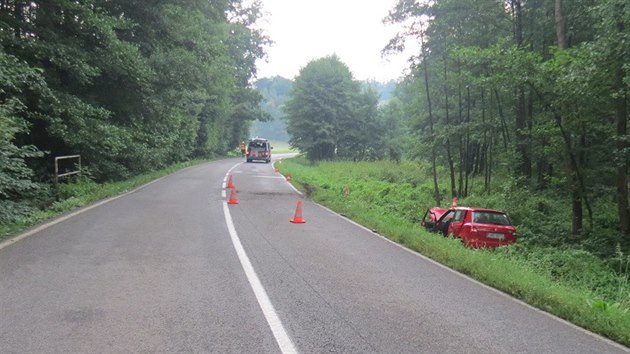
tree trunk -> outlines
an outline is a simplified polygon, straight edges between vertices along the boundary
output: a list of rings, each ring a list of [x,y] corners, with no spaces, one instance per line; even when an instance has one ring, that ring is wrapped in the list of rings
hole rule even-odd
[[[457,119],[458,133],[457,135],[459,143],[459,161],[458,182],[458,186],[457,197],[463,197],[464,172],[466,168],[466,154],[464,141],[461,126],[463,123],[463,100],[461,78],[461,61],[459,57],[457,59],[457,86],[458,112]]]
[[[468,196],[469,192],[469,176],[472,171],[474,167],[475,150],[471,148],[469,125],[470,125],[471,114],[470,109],[471,102],[470,101],[470,88],[467,84],[466,89],[466,119],[465,123],[466,125],[465,154],[466,158],[465,173],[464,197]]]
[[[566,29],[565,20],[562,9],[562,0],[555,0],[555,25],[557,37],[557,42],[560,49],[564,49],[568,47],[566,39],[566,32],[565,34]]]
[[[15,25],[13,29],[15,38],[21,38],[22,36],[22,29],[20,26],[20,24],[24,23],[24,9],[25,5],[24,1],[16,1],[13,9],[15,22]]]
[[[616,148],[619,159],[616,172],[617,201],[619,224],[620,230],[624,238],[626,244],[630,244],[630,215],[628,203],[628,160],[626,151],[629,147],[627,140],[627,128],[628,110],[627,106],[628,92],[627,88],[624,82],[626,78],[626,74],[623,66],[626,59],[623,51],[622,44],[619,44],[615,82],[615,92],[619,93],[616,99],[616,134],[617,138]],[[619,2],[617,6],[617,31],[621,36],[625,31],[625,23],[623,17],[626,9],[624,2]]]
[[[451,146],[450,137],[447,137],[446,142],[447,154],[447,158],[449,167],[451,187],[451,197],[454,198],[457,196],[456,189],[456,185],[454,163],[451,150]],[[445,106],[446,126],[448,127],[450,123],[449,108],[449,99],[448,81],[447,66],[447,60],[445,55],[444,60],[444,86]]]
[[[528,180],[531,176],[531,160],[529,154],[529,148],[528,137],[526,133],[527,125],[527,119],[525,91],[522,86],[516,89],[517,102],[515,127],[516,125],[516,148],[519,159],[517,169],[521,177],[524,177]],[[511,4],[514,18],[514,36],[517,46],[522,49],[524,44],[523,39],[523,29],[522,6],[521,0],[512,0]]]
[[[586,189],[584,179],[578,166],[578,159],[573,151],[572,140],[569,133],[564,128],[562,117],[545,99],[530,82],[531,87],[539,98],[548,111],[553,113],[554,118],[559,129],[564,142],[569,161],[568,162],[570,171],[573,171],[571,178],[575,178],[579,197],[583,202],[589,214],[589,225],[592,230],[593,226],[593,215],[591,206],[586,194]],[[571,196],[575,199],[575,194]]]
[[[538,171],[537,180],[537,186],[539,190],[545,190],[548,188],[549,182],[552,176],[553,167],[548,161],[545,156],[541,154],[537,162],[537,173]],[[548,146],[548,142],[546,138],[542,138],[540,144],[543,150]]]
[[[520,175],[528,180],[531,176],[532,172],[531,167],[531,159],[529,155],[529,138],[526,132],[528,128],[526,106],[525,91],[522,87],[517,89],[517,100],[516,123],[516,140],[518,156],[520,160],[519,163],[518,168]]]
[[[424,45],[424,35],[422,30],[421,32],[421,46],[422,57],[425,85],[426,96],[429,114],[429,123],[430,135],[433,140],[434,137],[434,122],[432,104],[429,81],[428,68],[425,46]],[[432,172],[434,188],[434,198],[436,202],[436,206],[441,204],[441,199],[438,182],[437,173],[437,167],[435,147],[433,143],[431,146],[431,154]]]
[[[509,132],[503,111],[503,110],[499,96],[498,90],[496,88],[494,91],[496,97],[497,103],[498,112],[501,125],[501,131],[503,139],[503,144],[504,150],[508,150],[508,145],[511,140],[510,137]]]
[[[568,163],[571,184],[572,206],[572,235],[579,235],[582,233],[583,223],[583,212],[582,205],[583,201],[578,178],[579,159],[574,157],[569,159]],[[565,30],[565,22],[562,7],[562,0],[555,0],[555,22],[557,42],[559,49],[563,50],[567,48],[567,44]],[[571,154],[573,150],[573,145],[571,137],[567,135],[567,154]],[[559,109],[561,109],[561,115],[565,116],[568,109],[564,106]],[[562,117],[560,119],[562,122]]]

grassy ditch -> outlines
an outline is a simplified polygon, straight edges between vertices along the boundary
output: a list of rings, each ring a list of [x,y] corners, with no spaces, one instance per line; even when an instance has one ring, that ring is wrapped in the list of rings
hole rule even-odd
[[[168,175],[184,168],[207,162],[207,160],[196,160],[187,162],[176,164],[161,170],[140,175],[128,180],[117,182],[100,184],[86,178],[76,178],[67,183],[60,183],[57,193],[58,195],[58,200],[54,202],[48,207],[25,216],[21,216],[9,223],[0,224],[0,241],[8,238],[37,224],[50,219],[77,208],[82,207],[97,201],[125,193],[161,177]]]
[[[402,163],[398,165],[387,162],[358,163],[346,162],[324,162],[312,165],[301,159],[290,159],[277,165],[283,174],[291,173],[294,184],[306,193],[308,197],[380,233],[390,239],[532,305],[630,347],[630,286],[627,275],[630,258],[619,253],[618,272],[610,266],[616,262],[606,262],[584,250],[571,248],[547,247],[531,244],[521,239],[517,245],[491,250],[473,250],[463,247],[460,242],[427,232],[420,227],[418,222],[426,208],[432,205],[432,188],[427,167],[413,163]],[[495,205],[483,205],[483,198],[471,198],[475,205],[493,207]],[[466,205],[467,200],[460,200],[460,205]],[[527,205],[522,199],[520,204]]]

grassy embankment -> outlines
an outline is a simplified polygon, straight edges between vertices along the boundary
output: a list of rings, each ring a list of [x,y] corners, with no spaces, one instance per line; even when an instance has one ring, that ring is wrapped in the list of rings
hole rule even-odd
[[[42,222],[53,218],[67,212],[103,199],[119,195],[127,192],[147,183],[185,168],[195,165],[208,162],[208,160],[197,160],[176,164],[161,170],[152,172],[137,176],[129,180],[117,182],[100,184],[90,180],[79,178],[74,180],[70,183],[60,183],[58,190],[58,200],[47,208],[36,212],[28,216],[22,217],[15,221],[10,223],[0,224],[0,241],[6,239],[15,234]]]
[[[493,250],[473,250],[465,248],[457,241],[426,232],[417,224],[424,210],[433,204],[431,179],[428,168],[412,163],[395,164],[386,162],[371,163],[325,162],[312,165],[301,159],[290,159],[278,165],[283,174],[291,173],[295,185],[306,193],[308,197],[339,212],[393,240],[456,270],[539,308],[630,347],[630,286],[627,275],[630,258],[620,254],[616,269],[626,272],[624,277],[613,269],[615,262],[607,263],[581,249],[535,246],[527,241],[527,237],[535,238],[525,223],[516,225],[525,235],[517,245]],[[460,201],[460,205],[473,205],[518,211],[520,220],[526,218],[530,201],[522,199],[528,195],[509,196],[510,191],[503,191],[500,198],[473,197]],[[543,203],[539,198],[530,203]]]

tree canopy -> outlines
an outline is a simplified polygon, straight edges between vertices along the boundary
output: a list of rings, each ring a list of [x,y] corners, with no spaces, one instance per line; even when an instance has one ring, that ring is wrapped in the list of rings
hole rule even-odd
[[[385,20],[405,26],[406,30],[392,40],[385,51],[400,51],[409,40],[420,44],[422,49],[415,57],[412,71],[401,86],[402,97],[417,143],[431,153],[424,155],[433,160],[433,171],[442,166],[448,170],[449,196],[466,197],[470,194],[473,176],[481,176],[487,193],[498,188],[493,182],[496,174],[510,173],[518,188],[540,192],[551,191],[571,201],[570,216],[570,232],[554,242],[573,241],[594,242],[594,235],[608,228],[612,197],[616,203],[616,223],[623,237],[606,237],[608,251],[618,242],[630,247],[630,216],[628,212],[628,137],[627,131],[629,84],[628,76],[630,52],[629,31],[630,10],[626,0],[578,1],[467,0],[407,1],[399,0]],[[442,196],[436,179],[436,202]]]
[[[182,1],[98,0],[82,1],[56,0],[34,1],[0,0],[0,55],[1,67],[0,108],[2,131],[0,151],[9,151],[14,167],[2,164],[3,183],[0,203],[16,202],[20,193],[7,193],[9,185],[26,187],[25,179],[46,182],[50,180],[51,159],[59,155],[80,154],[84,166],[97,181],[116,180],[196,157],[207,157],[227,152],[247,136],[252,121],[268,117],[259,107],[262,98],[250,84],[256,73],[255,60],[263,56],[268,39],[252,26],[260,16],[260,3],[237,0],[213,1]],[[45,153],[45,158],[34,158],[37,150]]]
[[[262,108],[270,117],[269,121],[263,121],[259,120],[254,123],[252,129],[252,136],[261,136],[273,140],[281,141],[285,142],[289,140],[286,130],[286,123],[284,119],[283,107],[293,84],[291,80],[278,76],[270,78],[264,78],[257,80],[255,85],[257,90],[263,97]]]
[[[300,72],[295,80],[285,107],[287,130],[291,137],[289,142],[294,147],[306,152],[309,159],[316,160],[330,159],[336,157],[363,159],[378,145],[375,128],[377,113],[378,95],[375,90],[369,88],[362,90],[360,83],[354,79],[348,67],[335,54],[309,62]]]

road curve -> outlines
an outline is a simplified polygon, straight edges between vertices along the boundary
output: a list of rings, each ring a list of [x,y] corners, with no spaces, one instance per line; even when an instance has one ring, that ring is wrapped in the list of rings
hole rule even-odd
[[[64,220],[0,249],[0,352],[5,353],[71,353],[169,352],[272,353],[294,350],[302,352],[405,353],[611,353],[630,352],[624,348],[523,304],[392,243],[314,203],[303,200],[304,225],[291,223],[300,195],[267,163],[244,163],[238,158],[189,168],[162,179],[139,190]],[[236,238],[271,307],[265,310],[235,244]],[[223,186],[228,170],[233,178],[238,204],[227,206]],[[281,326],[292,346],[280,341],[274,326]],[[269,309],[277,317],[269,319]]]

